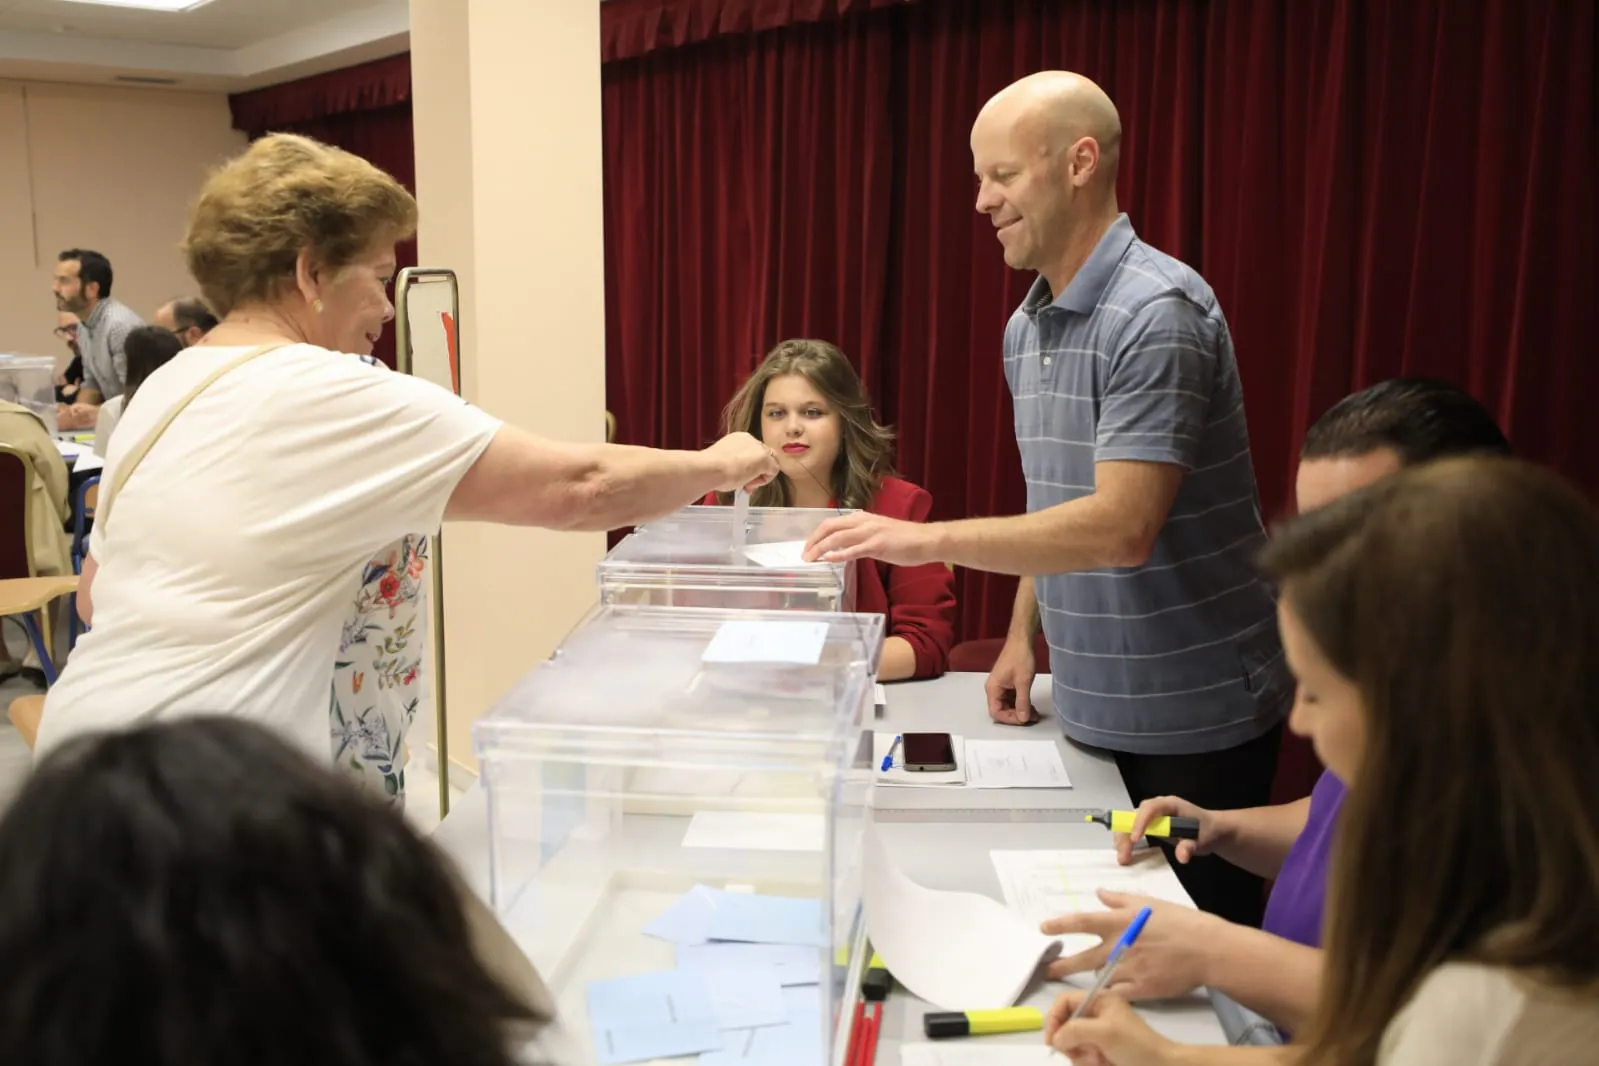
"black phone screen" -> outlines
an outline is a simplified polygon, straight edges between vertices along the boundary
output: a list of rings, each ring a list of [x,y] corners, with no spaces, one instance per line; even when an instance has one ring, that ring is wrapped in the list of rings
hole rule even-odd
[[[906,733],[902,735],[904,768],[908,771],[949,771],[957,768],[951,736],[947,733]]]

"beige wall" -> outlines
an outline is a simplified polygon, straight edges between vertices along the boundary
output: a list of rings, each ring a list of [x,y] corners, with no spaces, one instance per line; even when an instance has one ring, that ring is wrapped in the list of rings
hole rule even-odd
[[[599,4],[586,0],[411,0],[413,103],[422,265],[454,268],[461,281],[463,389],[468,398],[506,421],[550,437],[576,441],[604,439],[604,316]],[[471,767],[470,724],[556,646],[595,601],[594,566],[604,551],[604,536],[454,524],[445,529],[446,682],[451,760]]]
[[[198,193],[207,169],[244,145],[244,136],[232,129],[225,95],[0,81],[0,351],[22,351],[67,358],[65,347],[50,334],[57,321],[49,284],[59,250],[76,246],[100,250],[111,260],[115,274],[113,295],[146,317],[172,296],[190,293],[194,287],[177,251],[191,199]]]

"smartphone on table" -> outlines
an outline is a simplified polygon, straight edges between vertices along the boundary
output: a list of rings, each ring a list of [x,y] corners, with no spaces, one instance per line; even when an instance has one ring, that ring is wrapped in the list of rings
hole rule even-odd
[[[902,737],[903,769],[909,772],[949,772],[957,769],[957,763],[950,733],[903,733]]]

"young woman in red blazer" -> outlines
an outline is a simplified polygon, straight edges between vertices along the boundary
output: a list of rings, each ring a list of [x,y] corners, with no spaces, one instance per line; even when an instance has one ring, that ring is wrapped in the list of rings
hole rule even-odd
[[[751,494],[751,506],[862,509],[897,519],[926,521],[932,505],[929,492],[892,474],[892,431],[874,420],[867,392],[851,364],[838,347],[816,340],[787,340],[776,346],[725,408],[724,422],[730,431],[748,431],[779,453],[780,476]],[[906,567],[862,559],[856,565],[856,611],[886,614],[887,632],[879,668],[880,681],[936,677],[945,672],[954,636],[955,602],[952,573],[942,562]],[[709,495],[704,502],[729,504],[731,496]]]

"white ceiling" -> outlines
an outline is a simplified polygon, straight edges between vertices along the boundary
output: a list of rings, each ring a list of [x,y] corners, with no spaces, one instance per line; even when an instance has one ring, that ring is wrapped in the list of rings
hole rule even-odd
[[[123,79],[172,79],[174,89],[237,91],[297,78],[408,50],[409,0],[214,0],[190,12],[171,13],[59,0],[0,0],[0,78],[118,84]]]

